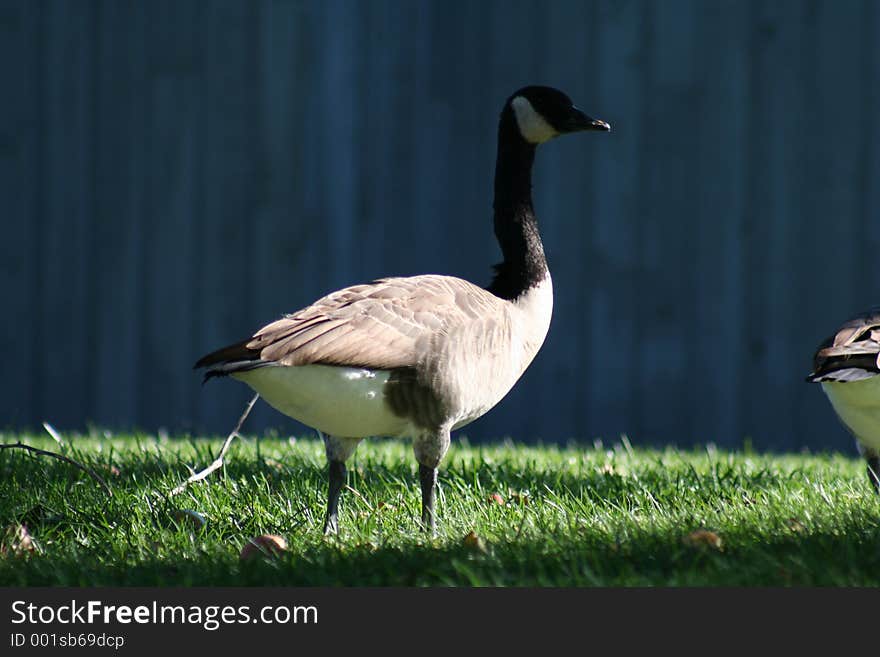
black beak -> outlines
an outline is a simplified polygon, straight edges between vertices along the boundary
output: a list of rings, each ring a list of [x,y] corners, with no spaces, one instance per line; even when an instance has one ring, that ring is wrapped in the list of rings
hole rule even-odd
[[[572,132],[589,130],[604,131],[611,131],[611,126],[606,122],[598,119],[594,119],[588,116],[576,108],[572,108],[571,113],[565,127],[566,132]]]

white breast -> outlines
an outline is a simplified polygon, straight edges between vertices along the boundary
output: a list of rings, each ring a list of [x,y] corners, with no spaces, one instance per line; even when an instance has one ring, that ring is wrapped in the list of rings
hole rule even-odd
[[[537,285],[530,289],[513,303],[514,311],[519,332],[522,337],[523,349],[525,359],[523,370],[529,365],[542,345],[548,332],[552,316],[553,302],[553,291],[552,278],[548,272],[543,280]]]
[[[393,437],[411,435],[409,423],[391,412],[384,401],[383,388],[389,377],[389,371],[319,365],[294,366],[269,366],[233,373],[233,377],[247,383],[268,403],[282,413],[327,434],[342,437],[388,436]]]
[[[507,306],[504,321],[499,321],[495,330],[474,336],[460,336],[459,344],[480,345],[478,349],[451,351],[445,375],[452,387],[450,396],[456,400],[452,406],[457,409],[452,428],[462,427],[486,413],[505,397],[531,363],[542,345],[549,329],[553,303],[552,279],[548,273],[544,280]],[[475,351],[482,355],[478,359],[473,356]]]
[[[842,421],[862,444],[880,451],[880,376],[875,376],[867,379],[842,383],[838,382],[823,382],[821,386],[828,397],[835,411]]]

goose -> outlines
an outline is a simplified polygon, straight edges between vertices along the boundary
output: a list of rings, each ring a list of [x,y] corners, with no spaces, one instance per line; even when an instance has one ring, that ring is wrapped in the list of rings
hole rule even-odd
[[[840,421],[854,436],[859,453],[866,459],[868,479],[876,492],[880,493],[880,375],[880,306],[855,317],[841,325],[837,331],[820,344],[814,356],[814,369],[807,378],[808,382],[820,383]]]
[[[585,115],[564,92],[545,86],[527,86],[513,93],[504,103],[499,122],[494,192],[494,230],[503,258],[487,288],[456,277],[435,274],[384,278],[334,291],[306,307],[271,322],[246,339],[199,358],[195,368],[206,368],[205,378],[229,376],[248,385],[276,410],[317,430],[323,438],[328,466],[328,490],[324,534],[338,532],[338,503],[347,476],[346,463],[364,437],[410,438],[418,466],[422,500],[421,525],[425,531],[437,531],[434,507],[437,470],[450,445],[450,433],[479,418],[505,397],[532,361],[549,331],[553,299],[552,284],[532,202],[532,168],[537,146],[559,135],[582,131],[611,131],[608,123]]]

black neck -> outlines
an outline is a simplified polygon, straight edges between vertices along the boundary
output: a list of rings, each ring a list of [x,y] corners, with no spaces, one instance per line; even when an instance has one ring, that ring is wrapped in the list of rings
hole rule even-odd
[[[547,271],[547,265],[532,203],[531,190],[531,176],[536,146],[525,141],[518,128],[513,113],[509,106],[503,110],[499,127],[495,182],[494,215],[494,228],[503,256],[503,261],[495,267],[496,272],[493,280],[487,289],[494,294],[505,299],[516,298],[545,278]]]

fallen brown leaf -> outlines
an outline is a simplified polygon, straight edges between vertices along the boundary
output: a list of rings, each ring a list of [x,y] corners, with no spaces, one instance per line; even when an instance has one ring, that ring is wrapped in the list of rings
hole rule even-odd
[[[787,525],[788,529],[796,533],[801,533],[806,531],[806,526],[796,518],[788,518]]]
[[[287,542],[283,537],[269,534],[265,534],[250,539],[245,545],[241,551],[240,556],[240,560],[250,560],[258,557],[267,558],[276,558],[282,555],[287,549]]]
[[[36,542],[30,534],[26,526],[22,524],[10,525],[5,531],[0,546],[0,555],[16,557],[26,556],[37,551],[38,547]]]
[[[464,546],[476,551],[486,552],[486,546],[485,541],[472,530],[464,538],[462,542]]]
[[[721,537],[709,530],[702,529],[692,532],[683,539],[684,543],[692,547],[706,547],[718,550],[722,550],[723,544]]]

